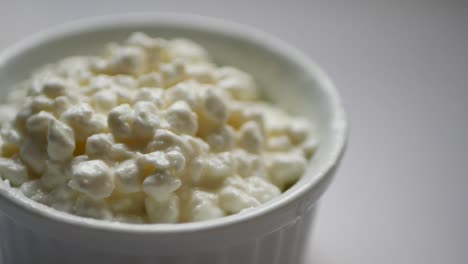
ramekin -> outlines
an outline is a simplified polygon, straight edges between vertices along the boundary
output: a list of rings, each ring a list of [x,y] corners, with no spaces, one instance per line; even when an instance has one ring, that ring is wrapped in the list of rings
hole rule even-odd
[[[0,186],[0,263],[177,263],[244,264],[253,263],[270,264],[297,263],[301,261],[315,216],[318,200],[330,183],[344,151],[347,135],[347,122],[340,98],[333,84],[324,72],[304,54],[274,37],[249,27],[217,19],[191,15],[171,14],[129,14],[94,18],[71,23],[42,32],[12,46],[0,54],[0,93],[6,94],[7,89],[25,78],[37,67],[71,55],[95,54],[106,42],[121,41],[132,31],[142,31],[154,36],[191,38],[208,49],[216,62],[232,65],[251,73],[260,85],[266,97],[291,112],[306,116],[315,122],[320,136],[320,145],[309,165],[305,174],[296,184],[276,199],[250,211],[218,219],[201,222],[177,224],[128,224],[84,218],[60,212],[30,200],[5,185]]]

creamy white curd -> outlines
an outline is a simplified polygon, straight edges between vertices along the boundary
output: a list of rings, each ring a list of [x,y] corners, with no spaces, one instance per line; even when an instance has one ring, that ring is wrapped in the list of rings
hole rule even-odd
[[[150,37],[142,33],[134,33],[122,44],[110,43],[100,56],[70,57],[46,66],[12,91],[7,104],[0,106],[1,138],[0,178],[33,200],[69,213],[93,218],[136,223],[172,223],[207,220],[241,212],[267,202],[278,196],[303,175],[307,161],[313,154],[318,144],[318,139],[311,126],[305,119],[291,116],[269,103],[261,100],[253,77],[237,68],[215,65],[204,48],[187,39],[168,40]]]

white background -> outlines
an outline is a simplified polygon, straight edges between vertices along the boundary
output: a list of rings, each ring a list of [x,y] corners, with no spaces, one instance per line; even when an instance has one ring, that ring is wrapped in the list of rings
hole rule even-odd
[[[468,174],[468,139],[468,2],[462,1],[335,1],[201,1],[151,0],[109,1],[0,1],[0,49],[34,32],[56,24],[88,16],[139,11],[166,11],[191,13],[220,17],[254,26],[276,35],[309,54],[331,75],[345,99],[351,122],[351,134],[349,148],[335,182],[323,198],[318,222],[308,256],[310,262],[322,264],[347,263],[363,264],[388,263],[468,263]]]

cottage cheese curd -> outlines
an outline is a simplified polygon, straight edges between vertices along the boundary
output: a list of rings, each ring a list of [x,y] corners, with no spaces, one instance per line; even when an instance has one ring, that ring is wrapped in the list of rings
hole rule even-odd
[[[300,118],[292,117],[274,106],[260,100],[256,84],[250,75],[236,68],[216,66],[203,48],[187,39],[168,40],[150,37],[142,33],[134,33],[122,44],[110,43],[100,56],[70,57],[46,66],[10,93],[7,104],[0,106],[1,130],[0,178],[34,200],[59,210],[86,217],[136,223],[169,223],[199,221],[237,213],[258,206],[275,198],[302,176],[308,159],[312,156],[318,141],[308,122]]]

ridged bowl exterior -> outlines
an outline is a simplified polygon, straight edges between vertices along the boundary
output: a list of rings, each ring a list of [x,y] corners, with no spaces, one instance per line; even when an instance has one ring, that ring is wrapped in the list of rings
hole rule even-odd
[[[307,243],[314,221],[316,211],[315,206],[305,211],[303,215],[299,216],[270,233],[253,240],[241,241],[237,245],[228,247],[221,250],[194,252],[188,255],[166,256],[159,256],[160,252],[155,248],[155,255],[137,256],[119,255],[118,251],[112,253],[94,248],[84,247],[71,238],[67,241],[59,241],[36,232],[20,224],[0,213],[0,264],[57,263],[77,264],[81,263],[144,264],[148,263],[157,264],[259,264],[290,264],[302,263],[302,257],[306,249]]]

